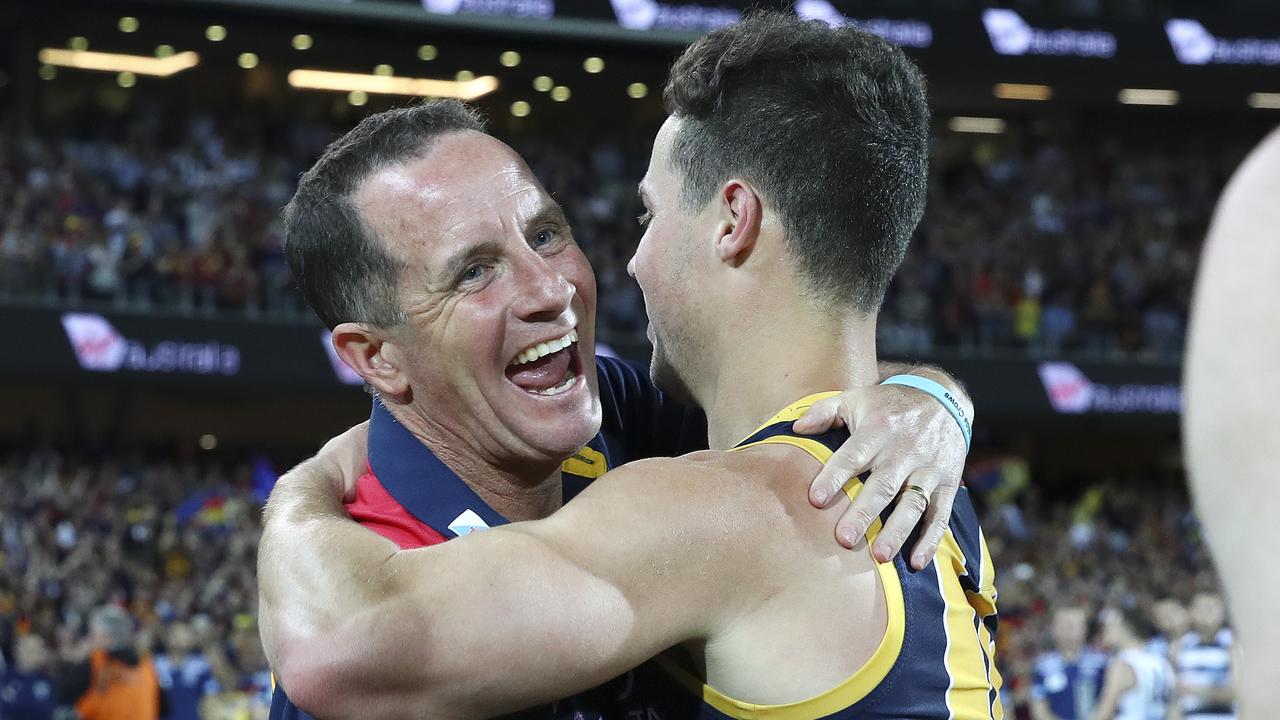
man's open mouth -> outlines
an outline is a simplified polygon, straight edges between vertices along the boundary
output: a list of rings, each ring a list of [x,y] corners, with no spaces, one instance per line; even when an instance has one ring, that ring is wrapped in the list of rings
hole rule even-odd
[[[578,336],[576,328],[564,336],[530,346],[516,355],[505,368],[505,375],[514,384],[529,393],[547,396],[558,395],[570,389],[580,373],[581,361],[576,347]]]

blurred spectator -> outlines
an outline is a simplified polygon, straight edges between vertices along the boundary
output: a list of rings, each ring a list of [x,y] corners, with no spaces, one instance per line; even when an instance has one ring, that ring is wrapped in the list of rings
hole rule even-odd
[[[1031,715],[1033,720],[1088,720],[1102,686],[1102,675],[1108,661],[1106,656],[1087,647],[1089,618],[1085,607],[1065,606],[1055,609],[1052,615],[1051,627],[1054,649],[1036,657],[1031,692]]]
[[[59,707],[59,699],[56,692],[56,679],[52,673],[51,660],[46,643],[40,636],[27,634],[18,639],[15,646],[13,666],[0,669],[0,718],[23,718],[27,720],[53,720]]]
[[[137,626],[138,658],[154,652],[157,684],[165,684],[166,717],[191,717],[203,700],[207,708],[237,708],[225,718],[265,717],[269,702],[261,688],[270,686],[270,673],[256,643],[254,561],[259,525],[258,513],[260,489],[250,462],[225,465],[217,461],[148,461],[138,452],[90,459],[46,447],[8,456],[0,464],[0,647],[14,660],[25,637],[38,637],[52,643],[53,653],[79,670],[78,684],[86,683],[87,619],[102,603],[124,608]],[[56,685],[77,679],[53,669]]]
[[[1192,631],[1182,638],[1177,651],[1177,668],[1179,676],[1179,688],[1184,720],[1231,720],[1235,719],[1231,672],[1232,633],[1225,625],[1225,605],[1219,593],[1201,592],[1196,595],[1190,607],[1190,615]]]
[[[166,698],[166,712],[160,716],[166,720],[199,720],[201,704],[206,696],[215,695],[221,691],[221,687],[204,652],[196,647],[196,635],[187,623],[175,622],[169,626],[165,641],[165,652],[156,656],[154,663],[159,685]]]
[[[1176,598],[1164,597],[1155,602],[1152,609],[1152,617],[1154,624],[1155,634],[1148,642],[1148,649],[1176,664],[1178,643],[1189,631],[1189,617],[1186,609]]]
[[[158,720],[160,713],[160,691],[151,657],[138,652],[133,620],[127,612],[118,606],[108,605],[96,610],[89,621],[90,632],[86,647],[88,658],[65,670],[61,693],[64,698],[78,697],[74,707],[82,720]]]
[[[1101,614],[1100,644],[1111,656],[1096,709],[1092,713],[1093,720],[1164,720],[1169,717],[1172,704],[1176,702],[1174,669],[1166,657],[1148,649],[1146,641],[1154,632],[1150,619],[1140,608],[1109,608]]]

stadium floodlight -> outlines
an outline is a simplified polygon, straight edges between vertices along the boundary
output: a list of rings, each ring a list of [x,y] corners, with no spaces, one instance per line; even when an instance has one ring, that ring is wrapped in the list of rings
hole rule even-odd
[[[38,60],[45,65],[118,73],[128,72],[140,75],[167,77],[199,65],[199,55],[192,51],[186,51],[162,58],[101,52],[68,50],[53,48],[44,48],[38,52]]]
[[[1013,100],[1040,101],[1049,101],[1053,95],[1053,90],[1049,85],[1035,84],[999,83],[994,86],[993,91],[994,96],[1000,99]]]
[[[368,74],[337,72],[311,69],[295,69],[288,74],[288,84],[294,88],[348,92],[360,91],[372,94],[401,95],[420,97],[444,97],[465,100],[473,100],[493,92],[499,88],[499,79],[493,76],[482,76],[463,81],[374,75]]]
[[[1005,120],[999,118],[958,116],[951,118],[948,122],[948,127],[951,131],[956,132],[986,134],[1002,134],[1006,128]]]
[[[1172,106],[1178,104],[1181,95],[1175,90],[1158,89],[1126,88],[1119,92],[1118,99],[1122,104],[1139,105]]]
[[[1247,99],[1247,104],[1251,107],[1257,109],[1280,109],[1280,93],[1272,92],[1257,92],[1249,95]]]

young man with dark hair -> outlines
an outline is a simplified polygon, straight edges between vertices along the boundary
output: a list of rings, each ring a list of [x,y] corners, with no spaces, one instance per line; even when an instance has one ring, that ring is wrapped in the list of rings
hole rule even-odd
[[[1145,642],[1154,634],[1154,624],[1138,608],[1108,608],[1102,612],[1100,643],[1111,655],[1099,701],[1089,720],[1179,720],[1182,716],[1175,701],[1175,673],[1168,659],[1148,649]]]
[[[547,519],[498,527],[420,550],[404,551],[342,517],[332,470],[319,465],[296,472],[274,497],[262,554],[277,579],[263,590],[263,617],[284,683],[302,704],[332,716],[491,716],[595,686],[669,649],[618,687],[621,716],[755,717],[775,709],[797,717],[994,718],[1002,714],[993,655],[996,624],[993,566],[965,490],[928,510],[951,520],[934,561],[916,571],[901,556],[879,562],[864,544],[847,554],[828,543],[834,508],[818,514],[793,492],[829,460],[843,433],[803,436],[796,421],[810,409],[830,421],[836,388],[876,384],[875,313],[923,207],[929,121],[922,79],[899,49],[852,27],[835,29],[776,14],[760,14],[696,42],[677,64],[668,96],[673,113],[659,132],[641,189],[650,217],[630,268],[645,294],[655,349],[651,373],[664,387],[688,396],[707,412],[710,451],[633,463],[607,473]],[[439,162],[466,163],[478,178],[493,176],[485,154],[444,138],[430,151]],[[483,256],[456,264],[462,283],[506,282],[508,261]],[[752,133],[757,93],[776,102],[772,137]],[[923,511],[938,478],[923,478],[905,494]],[[857,278],[834,294],[822,291],[831,265]],[[275,564],[267,545],[299,547],[306,560]],[[751,143],[774,141],[803,156],[792,162]],[[372,370],[373,384],[395,392],[398,379]],[[856,478],[842,489],[851,498],[864,488]],[[795,216],[808,211],[823,215],[815,225]],[[890,529],[876,520],[867,541]],[[682,105],[684,93],[706,101]]]

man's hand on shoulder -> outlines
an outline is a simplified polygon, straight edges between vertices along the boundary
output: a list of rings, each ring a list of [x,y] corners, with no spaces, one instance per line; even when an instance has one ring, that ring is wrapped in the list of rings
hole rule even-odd
[[[931,563],[948,525],[952,506],[960,484],[968,449],[967,441],[955,418],[937,399],[916,389],[897,385],[878,385],[854,389],[818,402],[795,424],[795,431],[815,435],[837,427],[849,427],[850,437],[834,454],[810,486],[810,500],[814,506],[825,509],[841,497],[847,481],[871,470],[864,488],[837,523],[836,537],[845,548],[854,548],[884,509],[898,499],[896,506],[882,528],[871,550],[881,563],[895,557],[923,517],[924,527],[912,551],[911,565],[919,570]],[[938,382],[954,397],[962,414],[972,421],[973,405],[958,383],[940,370],[888,366],[896,373],[905,370]]]

